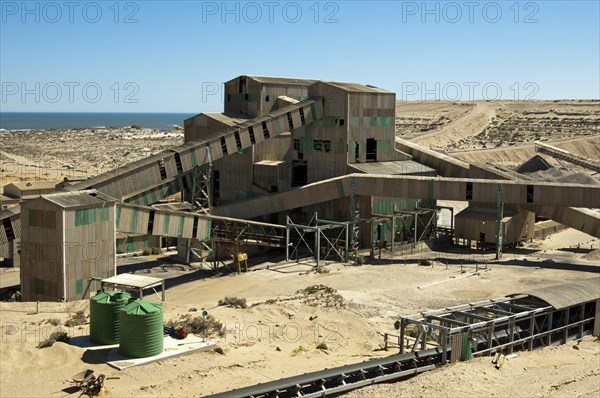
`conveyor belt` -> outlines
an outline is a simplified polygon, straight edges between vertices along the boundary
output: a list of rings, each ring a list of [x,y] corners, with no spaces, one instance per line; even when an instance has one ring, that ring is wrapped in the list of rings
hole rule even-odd
[[[407,198],[425,198],[429,199],[494,203],[497,199],[497,187],[502,185],[503,203],[527,206],[550,206],[556,208],[571,206],[595,208],[600,207],[600,185],[546,183],[526,181],[522,182],[503,180],[488,180],[386,175],[349,174],[344,176],[309,184],[300,188],[256,198],[246,201],[214,208],[214,214],[235,217],[251,218],[346,197],[351,196],[353,180],[356,195]],[[600,217],[588,217],[591,223],[586,232],[600,238]]]
[[[201,141],[189,142],[78,183],[65,188],[69,191],[95,189],[118,200],[140,205],[149,205],[193,185],[188,178],[195,168],[250,147],[255,144],[323,118],[323,99],[308,99],[297,103],[285,106],[270,113],[247,121],[236,126],[207,136]],[[0,213],[0,245],[4,245],[8,242],[20,238],[20,206],[15,206]]]
[[[502,172],[496,168],[475,166],[452,157],[397,137],[396,144],[397,149],[412,155],[414,159],[427,166],[436,169],[440,175],[447,177],[463,178],[470,177],[501,179],[531,181],[535,181],[524,174]],[[567,207],[537,206],[526,206],[530,210],[537,214],[596,237],[600,237],[600,216],[597,212],[584,208],[572,207]]]
[[[441,351],[436,348],[423,351],[393,355],[388,357],[324,370],[291,377],[208,396],[208,398],[243,398],[247,397],[256,398],[262,397],[277,398],[300,397],[306,398],[331,396],[368,385],[396,380],[433,369],[441,363]]]

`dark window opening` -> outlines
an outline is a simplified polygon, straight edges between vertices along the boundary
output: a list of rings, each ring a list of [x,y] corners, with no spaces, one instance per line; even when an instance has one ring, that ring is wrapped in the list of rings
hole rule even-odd
[[[175,156],[176,168],[178,172],[178,173],[182,173],[183,171],[182,165],[181,158],[179,153],[175,153],[174,158]]]
[[[467,182],[466,185],[466,200],[472,200],[473,198],[473,183],[471,182]]]
[[[236,145],[238,149],[239,150],[243,149],[242,148],[241,140],[239,131],[236,131],[234,134]]]
[[[167,179],[167,175],[164,160],[162,159],[161,158],[158,162],[161,178],[163,180]]]
[[[244,86],[246,85],[246,81],[245,77],[241,77],[239,80],[239,92],[240,94],[243,93]]]
[[[14,230],[13,230],[11,222],[9,218],[5,218],[3,221],[3,226],[5,230],[6,235],[9,241],[15,239]]]
[[[338,126],[341,127],[345,125],[345,120],[343,119],[338,119]]]
[[[153,210],[152,209],[149,213],[149,218],[147,232],[148,235],[152,235],[153,233],[153,227],[155,215],[155,211]]]
[[[246,93],[244,95],[244,100],[247,101],[249,100],[249,95],[250,94]]]
[[[278,222],[278,214],[276,213],[271,213],[269,216],[269,222],[272,224],[277,224]]]
[[[266,139],[270,138],[270,134],[268,129],[267,126],[266,122],[262,122],[262,125],[264,137]]]
[[[303,126],[306,122],[305,121],[305,117],[303,108],[299,108],[299,112],[301,121],[301,123]]]
[[[277,192],[278,192],[278,186],[276,185],[272,185],[271,188],[270,192],[272,193]]]
[[[301,152],[299,152],[297,157],[298,157],[299,160],[303,160],[304,159],[303,157],[303,153]]]
[[[298,139],[294,139],[293,142],[293,146],[294,150],[300,152],[300,140]]]
[[[220,174],[219,170],[213,170],[212,186],[213,190],[213,195],[212,200],[213,198],[213,203],[217,203],[217,202],[220,198]]]
[[[185,191],[190,191],[189,188],[187,181],[187,179],[188,175],[186,175],[182,177],[182,185]]]
[[[290,130],[290,131],[294,129],[293,121],[292,117],[291,112],[287,112],[287,116],[288,126]]]
[[[265,102],[270,102],[270,95],[266,95],[265,98]]]
[[[366,142],[366,161],[369,162],[376,162],[377,160],[377,155],[376,140],[373,138],[368,138]]]
[[[526,199],[527,203],[533,203],[534,201],[534,186],[532,185],[527,185],[527,197]]]
[[[254,145],[256,142],[253,127],[248,127],[248,128],[250,139],[251,144]]]
[[[360,162],[360,147],[358,142],[355,142],[354,144],[354,148],[355,162],[358,163]]]
[[[313,142],[313,146],[314,150],[318,151],[322,151],[323,149],[323,142],[320,140],[314,140]]]
[[[192,231],[192,235],[195,239],[197,233],[198,227],[199,217],[194,217],[193,227]]]
[[[308,180],[307,165],[307,161],[296,161],[292,160],[292,180],[291,187],[298,187],[306,185]]]
[[[225,139],[224,137],[220,137],[220,142],[223,154],[227,155],[228,153]]]
[[[331,150],[331,141],[329,140],[324,140],[323,143],[323,150],[326,152],[330,152]]]
[[[485,233],[480,233],[479,240],[481,243],[485,243]]]
[[[227,102],[231,102],[231,94],[227,94]]]

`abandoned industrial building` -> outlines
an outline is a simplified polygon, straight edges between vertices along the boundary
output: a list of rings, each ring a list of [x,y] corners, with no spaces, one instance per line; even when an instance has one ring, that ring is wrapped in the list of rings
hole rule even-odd
[[[22,300],[78,300],[88,297],[98,280],[116,275],[116,253],[122,245],[134,245],[134,239],[148,246],[148,240],[175,239],[181,256],[191,262],[205,250],[236,255],[244,245],[286,249],[288,260],[303,250],[319,260],[351,261],[361,249],[397,250],[423,240],[454,239],[496,247],[498,257],[503,247],[533,237],[536,214],[599,237],[600,221],[597,214],[585,209],[598,207],[599,186],[541,182],[524,177],[514,182],[513,175],[499,168],[467,164],[395,137],[395,93],[367,85],[314,80],[250,76],[241,76],[225,83],[224,113],[202,113],[184,121],[185,143],[113,171],[62,187],[53,194],[41,188],[33,197],[3,211],[0,232],[1,258],[21,266]],[[469,207],[452,217],[451,228],[438,228],[439,200],[469,201]]]

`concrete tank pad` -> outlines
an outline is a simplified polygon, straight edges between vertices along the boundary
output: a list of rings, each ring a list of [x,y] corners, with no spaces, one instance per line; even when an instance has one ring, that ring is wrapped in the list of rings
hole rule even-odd
[[[107,357],[107,364],[119,370],[127,369],[134,366],[143,365],[165,359],[200,352],[207,351],[215,348],[217,345],[209,341],[205,341],[201,338],[193,335],[189,335],[184,340],[175,339],[169,336],[164,336],[164,348],[162,353],[154,356],[142,358],[131,358],[120,354],[118,347],[110,350]]]
[[[91,352],[98,352],[105,349],[107,354],[102,354],[102,356],[106,355],[106,363],[116,369],[121,370],[134,366],[143,365],[165,359],[200,352],[207,351],[215,348],[216,344],[209,341],[205,341],[200,337],[189,334],[186,338],[181,340],[173,338],[169,336],[164,336],[164,348],[162,353],[154,356],[142,358],[131,358],[119,353],[119,344],[107,345],[97,345],[92,342],[88,336],[80,336],[71,339],[70,344],[83,348],[92,355]],[[84,353],[84,358],[88,356]]]

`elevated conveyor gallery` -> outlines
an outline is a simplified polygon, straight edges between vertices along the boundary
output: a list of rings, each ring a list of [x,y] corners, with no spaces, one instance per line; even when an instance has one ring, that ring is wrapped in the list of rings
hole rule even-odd
[[[191,179],[188,178],[195,168],[250,147],[255,144],[315,121],[323,117],[323,101],[319,99],[308,99],[297,103],[285,106],[270,113],[247,121],[234,128],[207,136],[204,140],[187,143],[151,156],[68,187],[67,191],[76,191],[94,189],[118,200],[134,204],[147,205],[157,202],[166,197],[191,187]],[[16,206],[0,213],[2,224],[0,231],[0,245],[5,246],[11,241],[20,239],[20,207]]]
[[[507,173],[499,170],[481,167],[476,167],[453,157],[443,154],[422,146],[396,137],[396,148],[412,155],[414,159],[425,165],[436,169],[440,175],[447,177],[468,178],[486,178],[511,180],[513,179],[534,181],[523,174]],[[586,208],[572,207],[536,206],[528,205],[527,209],[538,215],[555,221],[586,233],[592,236],[599,237],[600,225],[600,213]],[[600,207],[600,198],[597,199],[595,207]]]
[[[580,207],[597,207],[600,196],[600,186],[589,186],[577,184],[554,184],[550,183],[518,182],[503,180],[481,180],[381,175],[352,174],[311,184],[300,188],[221,207],[215,208],[213,213],[233,217],[242,217],[249,218],[350,196],[354,185],[354,194],[358,196],[372,196],[434,199],[460,201],[470,200],[487,203],[496,203],[498,186],[502,187],[502,201],[507,204],[538,206],[565,207],[571,204]],[[600,237],[600,227],[590,232]]]

